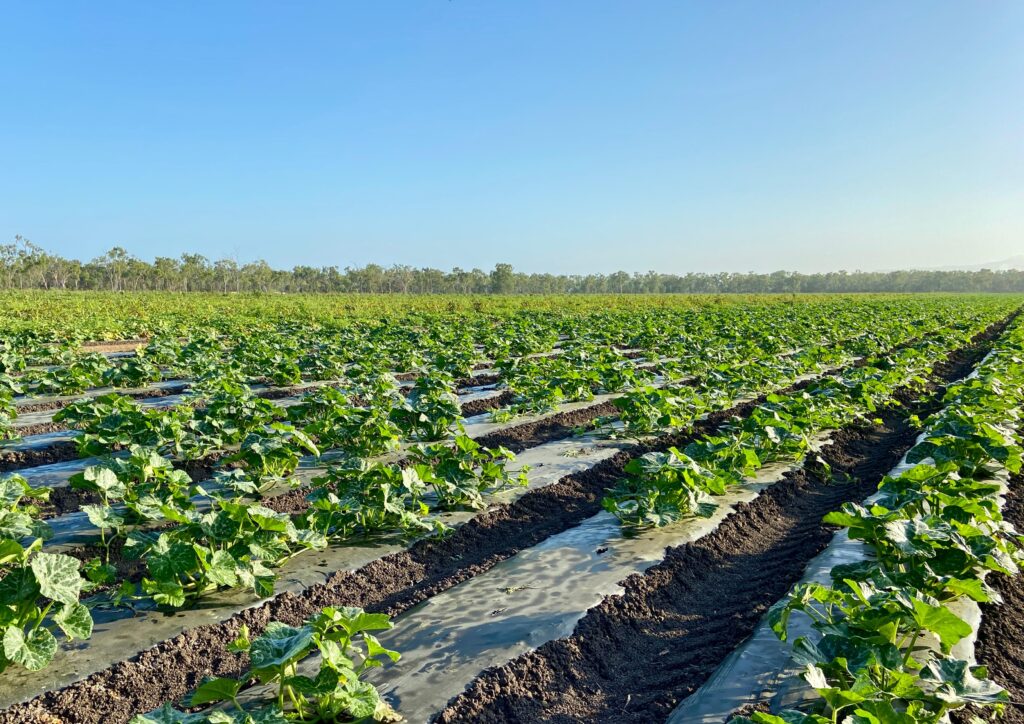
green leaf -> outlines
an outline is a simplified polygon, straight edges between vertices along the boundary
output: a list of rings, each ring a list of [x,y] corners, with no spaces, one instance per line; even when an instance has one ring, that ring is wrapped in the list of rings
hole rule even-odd
[[[247,510],[250,517],[260,529],[268,531],[286,531],[291,518],[285,513],[279,513],[263,506],[253,505]]]
[[[93,621],[88,607],[81,603],[76,603],[62,606],[60,610],[54,616],[54,621],[69,639],[88,639],[91,635],[93,628]]]
[[[993,704],[1007,702],[1009,698],[1007,692],[994,682],[987,678],[987,671],[982,667],[976,667],[972,670],[965,661],[947,658],[941,658],[930,661],[921,673],[922,678],[936,683],[936,696],[947,703],[956,704],[971,702],[982,704]]]
[[[71,487],[92,489],[102,493],[106,498],[123,497],[127,491],[126,485],[120,481],[114,471],[106,467],[98,466],[89,466],[83,472],[80,478],[73,476],[71,480]]]
[[[236,697],[241,686],[241,682],[234,679],[222,677],[205,678],[189,699],[189,706],[194,707],[219,702],[232,700]]]
[[[44,628],[38,628],[27,636],[22,629],[16,626],[12,626],[5,631],[3,639],[4,654],[10,660],[21,665],[31,671],[38,671],[49,665],[57,651],[57,640],[49,630]]]
[[[18,560],[22,559],[25,554],[25,550],[19,542],[15,540],[0,540],[0,565],[6,565]]]
[[[238,584],[237,563],[233,556],[229,552],[222,550],[217,550],[213,554],[209,562],[209,567],[207,571],[207,576],[209,580],[219,586],[231,588]]]
[[[250,632],[248,626],[244,623],[240,625],[238,636],[228,645],[228,650],[237,653],[247,652],[251,648]]]
[[[93,504],[81,505],[81,510],[86,513],[89,520],[96,528],[103,529],[116,529],[122,527],[125,522],[124,517],[114,512],[113,508],[106,506]]]
[[[241,724],[292,724],[293,720],[287,717],[275,706],[271,705],[257,710],[247,711],[247,719]]]
[[[33,601],[39,596],[39,586],[30,568],[26,567],[19,567],[11,570],[0,581],[0,604],[17,607],[23,605],[25,601]]]
[[[262,670],[279,667],[283,664],[291,661],[304,655],[312,645],[313,637],[313,630],[308,626],[297,628],[278,622],[271,622],[267,627],[264,634],[252,642],[250,649],[250,660],[254,670]]]
[[[31,536],[34,530],[34,522],[31,516],[23,512],[10,510],[0,510],[0,539],[5,539],[16,541]]]
[[[129,724],[205,724],[206,717],[201,714],[189,714],[177,711],[170,703],[165,703],[162,707],[145,714],[137,715],[130,720]]]
[[[179,577],[195,569],[198,564],[196,553],[192,546],[181,543],[168,543],[165,534],[161,534],[157,544],[147,559],[147,565],[151,574],[157,579],[164,580],[175,580]]]
[[[322,638],[318,644],[321,655],[322,665],[323,669],[327,667],[337,670],[350,670],[354,668],[354,663],[339,643],[330,639]]]
[[[0,478],[0,506],[9,507],[16,505],[22,497],[27,494],[28,483],[23,476],[15,474]]]
[[[381,613],[371,614],[358,607],[344,607],[336,608],[330,607],[324,609],[321,615],[324,619],[341,626],[351,636],[364,631],[385,630],[392,628],[392,624],[388,615]]]
[[[74,604],[78,602],[83,580],[79,572],[79,561],[71,556],[60,554],[53,554],[40,552],[30,561],[30,566],[38,584],[42,595],[55,601],[67,604]]]
[[[397,662],[400,658],[399,652],[383,647],[375,637],[368,633],[364,633],[363,638],[367,648],[367,655],[368,659],[372,659],[378,656],[385,656],[393,662]]]
[[[360,719],[373,717],[377,711],[381,700],[379,694],[373,685],[366,682],[350,681],[335,691],[334,698],[348,715],[354,719]]]
[[[182,585],[176,581],[172,580],[165,580],[155,581],[144,578],[142,582],[142,590],[148,595],[150,595],[157,604],[173,608],[180,608],[184,606],[186,599],[184,589]]]
[[[986,590],[983,581],[976,579],[951,579],[944,584],[945,589],[956,595],[962,596],[966,596],[977,602],[986,602],[990,600],[990,596]]]
[[[917,598],[913,598],[913,614],[916,623],[924,629],[930,631],[938,636],[943,650],[948,652],[949,648],[972,632],[972,627],[967,623],[955,615],[944,605],[933,606]]]
[[[321,697],[333,693],[339,684],[340,678],[338,672],[329,668],[321,668],[315,679],[302,675],[290,677],[285,680],[285,684],[293,688],[304,696],[311,697]]]

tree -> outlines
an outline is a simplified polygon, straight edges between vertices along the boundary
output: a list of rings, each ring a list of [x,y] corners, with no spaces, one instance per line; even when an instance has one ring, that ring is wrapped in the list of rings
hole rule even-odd
[[[116,246],[92,262],[102,271],[109,289],[116,292],[122,290],[124,277],[129,268],[129,263],[132,258],[124,248]]]
[[[205,256],[198,254],[181,254],[181,267],[182,287],[183,291],[189,291],[190,286],[196,289],[201,289],[207,272],[209,268],[209,261]]]
[[[688,273],[680,275],[657,272],[568,275],[518,273],[508,263],[498,263],[489,274],[477,268],[467,271],[457,266],[447,273],[430,267],[416,268],[407,265],[351,267],[340,270],[333,266],[316,267],[301,264],[287,271],[274,269],[261,259],[240,267],[234,259],[221,259],[212,263],[200,254],[183,254],[180,259],[158,257],[152,262],[140,260],[119,246],[86,263],[52,254],[19,235],[9,244],[0,244],[0,289],[73,289],[219,291],[271,291],[325,293],[351,292],[429,294],[434,293],[464,294],[635,293],[770,293],[915,292],[936,291],[959,292],[1024,292],[1024,271],[983,269],[977,272],[916,270],[885,272],[841,271],[816,274],[777,271],[770,273]]]
[[[494,294],[511,294],[514,290],[514,269],[512,265],[505,263],[498,263],[490,274],[490,291]]]
[[[237,262],[233,259],[221,259],[214,263],[214,276],[222,292],[226,294],[231,287],[235,292],[239,291],[239,270]]]

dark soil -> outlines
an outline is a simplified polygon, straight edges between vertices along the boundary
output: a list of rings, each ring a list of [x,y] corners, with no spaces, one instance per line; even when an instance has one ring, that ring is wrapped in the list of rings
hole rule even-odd
[[[79,511],[82,505],[100,503],[101,499],[98,493],[76,489],[66,486],[52,488],[48,502],[39,505],[40,511],[39,517],[44,520]]]
[[[94,590],[97,594],[115,589],[123,581],[139,582],[146,573],[146,566],[144,561],[123,556],[125,539],[119,537],[110,544],[107,561],[116,568],[117,585],[103,585]],[[101,545],[95,544],[68,551],[67,553],[83,562],[96,558],[104,559],[104,551]],[[169,526],[159,526],[164,529]]]
[[[72,442],[58,442],[44,448],[31,449],[20,451],[7,451],[0,453],[0,472],[4,473],[26,468],[49,464],[74,459],[78,457],[76,444]]]
[[[274,400],[310,393],[325,387],[337,387],[340,385],[303,385],[305,386],[288,387],[290,386],[280,387],[255,392],[255,396],[263,399]]]
[[[50,421],[26,426],[18,427],[14,430],[21,438],[53,432],[62,431],[69,429],[67,423],[59,423]]]
[[[485,375],[476,375],[457,379],[455,383],[458,388],[476,387],[496,384],[501,380],[501,376],[496,373]]]
[[[511,403],[515,395],[510,390],[504,390],[499,396],[483,399],[474,400],[461,405],[461,417],[466,418],[481,414],[490,410],[497,409],[505,406]]]
[[[160,389],[153,389],[129,393],[121,391],[113,390],[124,396],[133,399],[141,399],[156,398],[179,394],[188,389],[187,383],[177,386]],[[27,405],[21,405],[16,408],[19,413],[24,413],[63,409],[73,402],[86,396],[82,395],[69,400],[45,402]]]
[[[481,445],[492,448],[503,446],[516,453],[547,442],[572,436],[576,429],[587,425],[599,417],[617,414],[617,409],[609,402],[592,405],[569,412],[564,412],[549,416],[537,421],[525,423],[476,438]]]
[[[748,717],[755,713],[771,713],[770,708],[767,702],[760,701],[755,703],[744,705],[730,714],[725,721],[731,721],[732,718],[738,716],[744,716]]]

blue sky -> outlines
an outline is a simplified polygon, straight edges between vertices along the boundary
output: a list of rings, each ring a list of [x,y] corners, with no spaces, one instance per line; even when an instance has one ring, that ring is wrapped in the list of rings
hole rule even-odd
[[[116,244],[143,258],[198,250],[210,257],[264,258],[275,266],[375,263],[486,269],[503,260],[529,272],[879,269],[991,261],[1024,252],[1024,2],[722,2],[473,0],[161,3],[105,2],[8,2],[1,8],[0,242],[20,233],[54,252],[89,259]]]

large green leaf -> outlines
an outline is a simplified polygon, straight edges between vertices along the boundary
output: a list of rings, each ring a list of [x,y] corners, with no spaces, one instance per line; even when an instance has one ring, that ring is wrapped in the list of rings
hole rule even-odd
[[[0,510],[0,539],[8,539],[16,541],[33,535],[35,528],[33,518],[29,515],[23,512],[10,510]]]
[[[115,529],[124,525],[125,521],[124,517],[115,512],[111,507],[102,505],[93,504],[81,505],[81,510],[85,513],[89,520],[96,528],[103,529]]]
[[[993,681],[987,678],[987,671],[982,667],[971,668],[966,661],[948,658],[941,658],[930,661],[922,672],[922,678],[934,684],[936,696],[944,701],[953,704],[972,702],[980,704],[991,704],[1007,702],[1009,697],[1006,691]]]
[[[77,602],[69,605],[65,604],[54,616],[54,621],[69,639],[86,639],[90,637],[93,629],[93,620],[88,607],[81,603]]]
[[[79,560],[67,555],[41,552],[32,558],[30,565],[37,581],[42,595],[55,601],[67,604],[74,604],[78,602],[83,581],[79,572]]]
[[[97,466],[89,466],[83,472],[80,478],[73,476],[71,480],[72,487],[80,487],[99,491],[108,498],[122,498],[127,492],[127,487],[117,476],[115,472],[107,467]]]
[[[5,507],[11,507],[18,503],[20,499],[26,495],[28,485],[23,476],[14,474],[0,478],[0,506]]]
[[[376,713],[381,702],[380,696],[375,688],[367,682],[349,681],[337,689],[334,694],[334,698],[353,719],[360,719],[373,717]]]
[[[3,638],[4,653],[7,658],[31,671],[38,671],[49,665],[57,651],[57,641],[49,630],[41,627],[26,635],[22,629],[16,626],[11,626],[5,632]]]
[[[198,563],[196,552],[192,546],[179,542],[168,543],[165,535],[161,535],[158,543],[147,558],[147,565],[151,574],[158,580],[176,580],[181,576],[195,569]]]
[[[285,513],[279,513],[263,506],[254,505],[248,508],[249,517],[253,520],[260,529],[268,531],[286,531],[290,522],[290,517]]]
[[[278,667],[284,664],[304,655],[312,645],[313,631],[311,627],[307,626],[295,628],[279,622],[271,622],[263,635],[253,641],[250,650],[250,658],[253,669],[258,671]]]
[[[184,606],[186,598],[183,586],[175,580],[161,580],[155,581],[144,578],[142,582],[142,590],[147,594],[153,597],[153,600],[159,605],[166,606],[172,608],[179,608]]]
[[[913,598],[913,610],[915,622],[924,629],[932,632],[939,638],[944,651],[948,651],[950,647],[972,632],[972,627],[954,614],[946,607],[942,605],[931,605],[917,598]]]
[[[0,565],[7,565],[19,560],[23,560],[26,556],[27,552],[17,540],[0,539]]]
[[[220,677],[206,678],[193,693],[189,700],[189,705],[193,707],[224,701],[229,701],[236,697],[241,686],[241,682],[235,679]]]
[[[226,587],[233,587],[237,585],[239,578],[237,570],[237,562],[229,552],[221,550],[216,550],[210,558],[207,571],[207,576],[209,580],[219,586]]]
[[[324,608],[321,614],[321,619],[340,626],[351,636],[364,631],[383,630],[391,629],[393,625],[388,615],[381,613],[368,613],[357,607]]]

